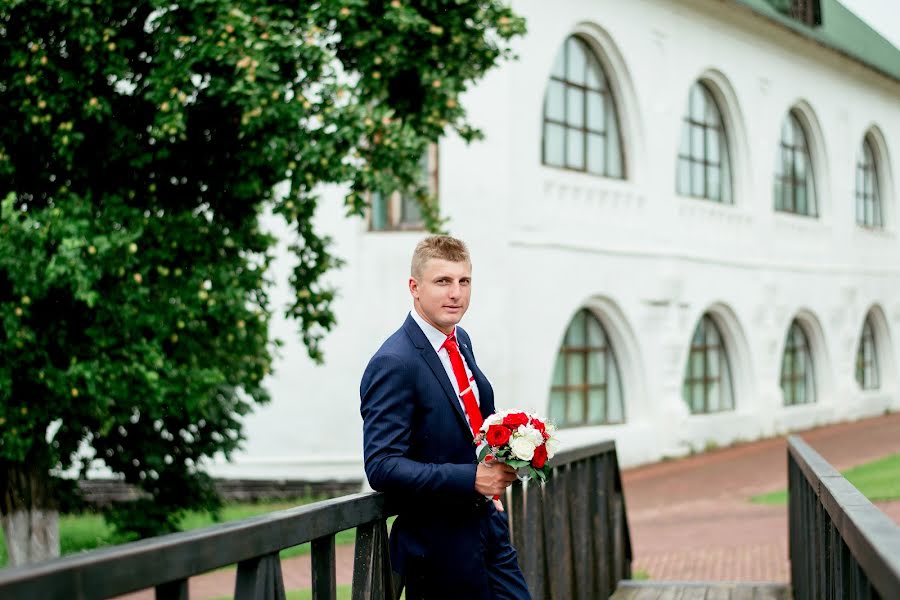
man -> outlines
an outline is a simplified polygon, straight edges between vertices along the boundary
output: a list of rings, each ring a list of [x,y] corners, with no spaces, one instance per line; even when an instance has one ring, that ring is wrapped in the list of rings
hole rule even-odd
[[[500,495],[515,478],[515,470],[505,464],[478,465],[473,437],[485,418],[494,412],[493,389],[476,364],[469,335],[457,325],[468,308],[471,290],[471,264],[467,248],[461,241],[448,236],[430,236],[418,244],[413,255],[409,285],[414,307],[400,329],[387,339],[368,364],[361,382],[361,412],[364,422],[365,471],[373,489],[390,493],[400,509],[390,534],[392,567],[403,576],[407,600],[433,599],[478,600],[531,599],[509,537],[508,521],[500,503],[485,498]]]

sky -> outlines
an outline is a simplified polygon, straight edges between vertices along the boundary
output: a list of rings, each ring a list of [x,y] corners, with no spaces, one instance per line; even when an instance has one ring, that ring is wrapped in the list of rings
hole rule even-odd
[[[900,0],[839,0],[843,5],[865,21],[871,27],[900,49]]]

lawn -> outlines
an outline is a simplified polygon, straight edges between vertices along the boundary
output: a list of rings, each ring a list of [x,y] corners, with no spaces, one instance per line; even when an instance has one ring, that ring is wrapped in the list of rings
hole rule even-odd
[[[286,591],[286,600],[312,600],[312,589],[302,589],[300,590]],[[336,591],[336,600],[351,600],[351,585],[338,585]],[[230,597],[224,597],[216,600],[230,600]],[[403,600],[406,594],[401,594],[401,600]]]
[[[312,600],[312,589],[302,589],[300,590],[286,591],[286,600]],[[338,585],[336,591],[336,600],[351,600],[351,585]],[[216,600],[230,600],[230,597],[225,597]]]
[[[60,519],[60,537],[61,553],[65,555],[94,549],[115,544],[117,540],[112,528],[106,524],[100,515],[87,513],[74,515],[63,515]],[[298,500],[270,503],[246,503],[226,505],[222,511],[221,522],[232,521],[313,502],[319,498],[303,498]],[[208,513],[188,513],[181,523],[183,530],[196,529],[216,524]],[[287,549],[281,552],[282,559],[310,552],[309,543]],[[336,544],[352,543],[355,538],[355,529],[337,533]],[[2,530],[0,530],[0,568],[7,565],[7,555]]]
[[[896,454],[875,461],[851,468],[843,472],[844,477],[871,501],[900,500],[900,454]],[[787,490],[783,489],[772,492],[755,496],[749,500],[754,503],[776,505],[787,503]]]

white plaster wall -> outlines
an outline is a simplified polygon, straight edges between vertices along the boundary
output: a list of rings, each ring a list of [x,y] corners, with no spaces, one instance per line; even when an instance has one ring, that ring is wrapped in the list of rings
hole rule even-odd
[[[892,349],[900,330],[900,250],[894,182],[900,169],[900,84],[728,3],[711,0],[570,1],[563,2],[514,1],[514,8],[528,19],[529,34],[515,44],[519,60],[496,69],[464,97],[473,122],[484,130],[487,140],[468,146],[451,136],[440,144],[440,202],[452,233],[468,242],[473,256],[473,302],[465,320],[479,364],[492,381],[500,407],[520,407],[546,413],[551,371],[567,323],[580,307],[593,307],[611,336],[623,378],[627,421],[624,425],[576,428],[560,432],[565,446],[609,438],[617,440],[620,463],[631,465],[700,448],[899,409],[898,354]],[[400,325],[411,305],[406,287],[410,255],[422,232],[371,233],[360,219],[345,219],[339,190],[328,190],[317,219],[348,264],[329,278],[341,291],[336,307],[339,324],[325,342],[326,366],[312,366],[289,323],[275,322],[275,333],[287,342],[270,383],[274,401],[248,418],[246,452],[213,471],[229,477],[350,478],[361,477],[361,422],[358,411],[358,382],[369,356]],[[555,54],[568,35],[578,32],[597,48],[615,86],[629,174],[623,182],[541,166],[543,92]],[[689,87],[700,77],[713,86],[729,132],[737,204],[726,206],[675,195],[675,158]],[[711,311],[725,335],[735,382],[736,411],[691,417],[681,399],[682,378],[692,331],[705,311]],[[807,219],[773,211],[772,180],[781,122],[792,107],[800,109],[811,131],[820,218]],[[792,318],[800,316],[811,332],[817,375],[817,403],[805,406],[783,407],[779,379],[783,341]],[[882,232],[865,231],[855,224],[854,167],[864,133],[874,126],[879,140],[887,228]],[[882,385],[878,391],[861,391],[854,378],[854,360],[863,318],[876,306]],[[275,275],[286,281],[287,259],[281,259]]]

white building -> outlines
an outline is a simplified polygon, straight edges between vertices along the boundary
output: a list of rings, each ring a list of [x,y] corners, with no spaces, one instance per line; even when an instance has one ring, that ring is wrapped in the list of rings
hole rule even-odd
[[[615,438],[622,464],[631,465],[718,445],[900,409],[897,339],[900,334],[900,258],[896,179],[900,166],[900,52],[834,0],[586,0],[562,2],[513,1],[514,10],[527,18],[529,33],[515,44],[519,59],[496,68],[464,98],[472,121],[487,137],[469,147],[453,136],[442,140],[431,161],[437,193],[452,234],[468,242],[473,258],[473,301],[462,325],[471,333],[478,362],[495,387],[498,406],[548,413],[561,427],[563,446]],[[289,323],[276,323],[277,335],[287,341],[270,384],[274,401],[246,420],[246,452],[213,472],[223,476],[298,479],[362,478],[358,382],[370,355],[402,322],[411,306],[407,285],[411,252],[424,233],[398,197],[380,206],[369,222],[345,218],[338,191],[321,210],[321,226],[336,239],[336,253],[348,263],[331,277],[342,293],[335,306],[339,324],[325,342],[326,365],[312,365]],[[777,12],[773,5],[795,6],[795,18]]]

